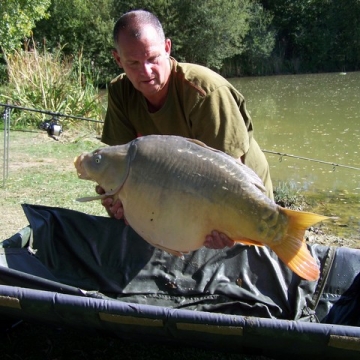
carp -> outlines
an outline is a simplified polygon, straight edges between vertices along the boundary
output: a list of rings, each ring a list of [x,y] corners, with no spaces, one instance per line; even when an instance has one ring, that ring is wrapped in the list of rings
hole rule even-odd
[[[250,168],[225,153],[211,148],[199,141],[171,135],[150,135],[137,138],[126,144],[101,148],[89,153],[84,153],[74,159],[74,164],[79,178],[95,181],[105,190],[105,194],[77,200],[86,201],[112,196],[122,202],[126,219],[131,227],[149,243],[174,255],[179,256],[202,247],[207,234],[214,230],[224,233],[232,240],[248,245],[267,246],[294,272],[304,279],[312,281],[319,279],[319,267],[310,253],[304,240],[305,230],[312,225],[327,218],[326,216],[283,208],[267,197],[262,181]]]

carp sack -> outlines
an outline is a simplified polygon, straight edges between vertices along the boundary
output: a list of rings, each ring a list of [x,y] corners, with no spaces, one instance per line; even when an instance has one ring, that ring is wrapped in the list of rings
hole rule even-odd
[[[231,239],[244,244],[270,247],[289,268],[304,279],[313,281],[319,278],[319,267],[309,251],[304,240],[305,230],[310,226],[327,218],[321,215],[282,208],[264,194],[265,189],[259,177],[249,168],[227,154],[208,147],[199,141],[176,136],[158,135],[151,135],[138,138],[124,145],[106,147],[78,156],[74,162],[79,178],[95,181],[106,191],[103,195],[78,199],[82,202],[111,196],[122,202],[126,219],[131,227],[148,242],[154,246],[179,256],[202,247],[207,234],[214,230],[224,233]]]

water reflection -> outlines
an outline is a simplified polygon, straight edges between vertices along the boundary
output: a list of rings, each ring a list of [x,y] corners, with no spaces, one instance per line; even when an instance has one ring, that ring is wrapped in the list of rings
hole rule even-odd
[[[245,96],[248,108],[254,121],[256,137],[263,149],[305,157],[360,168],[359,154],[360,150],[360,71],[343,75],[338,73],[328,74],[294,75],[251,78],[235,78],[230,80],[239,91]],[[274,182],[281,181],[298,184],[300,188],[310,191],[343,192],[360,195],[360,170],[355,170],[286,157],[281,158],[277,155],[266,154],[269,161]]]

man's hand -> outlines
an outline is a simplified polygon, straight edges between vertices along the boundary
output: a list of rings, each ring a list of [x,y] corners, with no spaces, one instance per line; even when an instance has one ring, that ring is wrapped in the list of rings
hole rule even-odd
[[[205,247],[212,249],[222,249],[225,247],[231,247],[236,243],[224,234],[214,230],[211,233],[211,235],[207,235],[204,244]]]
[[[110,217],[113,217],[117,219],[124,219],[125,223],[128,224],[125,218],[123,206],[120,200],[119,199],[115,200],[111,197],[107,197],[103,199],[102,198],[101,202]],[[105,193],[104,189],[97,185],[95,189],[96,193],[100,195],[104,194]]]

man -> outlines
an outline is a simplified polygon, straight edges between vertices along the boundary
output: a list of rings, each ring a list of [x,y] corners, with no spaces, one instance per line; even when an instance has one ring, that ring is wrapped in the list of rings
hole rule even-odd
[[[114,39],[115,47],[113,54],[115,61],[125,71],[110,83],[108,91],[108,107],[101,140],[108,145],[117,145],[126,143],[139,136],[154,134],[177,135],[200,140],[209,146],[223,151],[236,158],[254,170],[264,183],[268,197],[273,198],[272,185],[267,161],[253,136],[253,125],[245,106],[245,99],[227,80],[209,69],[195,64],[179,63],[170,56],[171,48],[171,40],[166,38],[161,24],[153,13],[141,10],[135,10],[122,15],[114,27]],[[206,238],[205,244],[215,248],[232,245],[234,241],[215,231]],[[102,202],[110,215],[119,218],[125,217],[121,203],[108,198]],[[97,188],[98,193],[102,193],[102,188]]]

